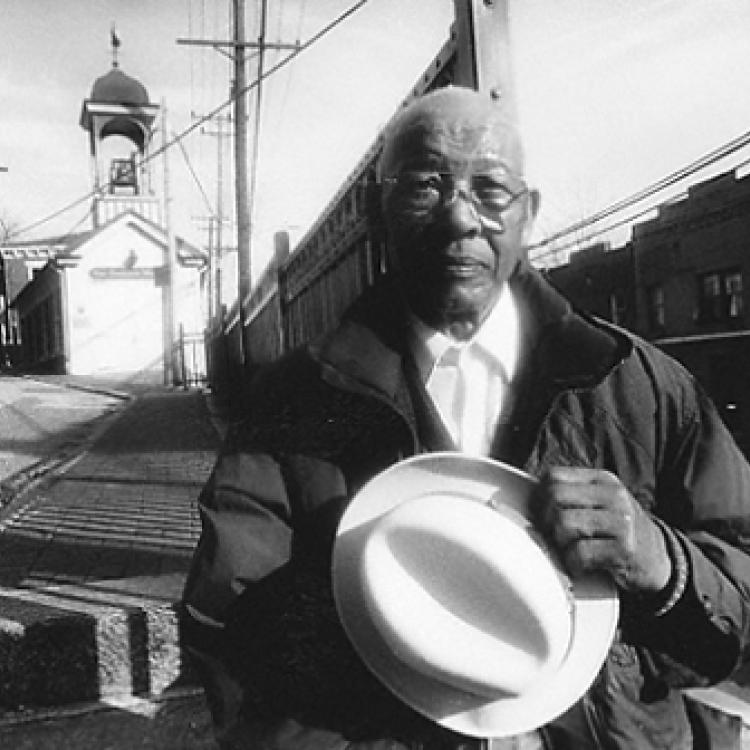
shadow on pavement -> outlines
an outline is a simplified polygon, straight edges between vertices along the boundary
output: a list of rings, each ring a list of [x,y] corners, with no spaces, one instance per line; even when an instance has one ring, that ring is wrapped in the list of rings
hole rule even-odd
[[[14,711],[22,706],[55,706],[112,695],[159,695],[179,679],[194,684],[194,676],[185,662],[179,644],[179,617],[174,603],[179,599],[190,556],[189,548],[173,551],[134,546],[55,541],[45,546],[19,533],[4,535],[0,587],[0,706]]]
[[[179,619],[176,606],[200,528],[196,505],[199,492],[212,467],[220,440],[201,393],[146,393],[128,405],[79,459],[11,504],[0,520],[0,714],[24,706],[59,706],[120,696],[159,696],[176,685],[194,682],[179,647]],[[79,747],[66,741],[62,746]]]
[[[64,747],[79,750],[133,750],[137,748],[144,750],[218,750],[212,734],[209,716],[202,695],[187,692],[183,696],[155,703],[134,704],[120,709],[102,704],[90,707],[84,712],[51,715],[47,718],[35,717],[33,721],[0,726],[0,747],[15,750],[59,750]]]

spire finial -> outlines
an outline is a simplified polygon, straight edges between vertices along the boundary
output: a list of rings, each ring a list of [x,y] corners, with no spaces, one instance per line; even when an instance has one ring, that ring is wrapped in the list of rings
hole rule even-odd
[[[113,59],[112,64],[114,68],[118,68],[118,50],[121,44],[120,38],[117,34],[114,22],[111,27],[111,37],[112,55]]]

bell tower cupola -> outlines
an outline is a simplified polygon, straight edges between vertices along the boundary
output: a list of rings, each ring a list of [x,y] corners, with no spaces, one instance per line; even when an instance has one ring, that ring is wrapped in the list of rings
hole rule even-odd
[[[152,190],[150,163],[147,158],[153,132],[152,127],[159,110],[158,105],[149,102],[148,92],[140,82],[122,71],[118,61],[120,40],[114,27],[111,32],[112,66],[109,72],[95,80],[89,98],[84,100],[80,117],[80,126],[89,133],[94,189],[93,220],[95,229],[127,210],[132,210],[159,224],[160,220],[160,205]]]

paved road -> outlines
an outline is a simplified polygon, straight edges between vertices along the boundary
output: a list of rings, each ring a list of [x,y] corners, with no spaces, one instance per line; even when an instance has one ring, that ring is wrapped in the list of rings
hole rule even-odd
[[[67,463],[52,485],[27,497],[10,518],[0,519],[3,553],[0,563],[0,597],[19,608],[26,602],[44,613],[49,606],[63,614],[91,609],[147,605],[159,612],[179,595],[190,552],[199,534],[194,499],[213,462],[218,437],[197,396],[168,392],[142,393],[113,425],[111,419],[127,403],[124,396],[70,388],[61,380],[30,380],[0,375],[0,480],[46,462],[52,456],[73,457],[100,435],[94,447],[76,464]],[[32,722],[0,720],[0,750],[43,750],[62,747],[90,750],[149,748],[156,750],[188,750],[214,747],[203,696],[187,694],[178,700],[108,707],[104,705],[79,713],[53,712],[46,720],[36,714]],[[170,620],[159,623],[160,661],[144,651],[149,660],[148,670],[126,650],[128,670],[109,669],[120,654],[117,628],[97,642],[96,655],[110,682],[116,677],[140,684],[148,677],[152,691],[159,694],[179,672],[176,654],[176,629]],[[701,699],[742,716],[750,728],[750,688],[727,683],[718,690],[701,691]],[[750,750],[750,732],[745,732],[742,748]],[[45,685],[54,687],[51,674]]]
[[[0,376],[0,448],[6,477],[36,466],[43,479],[0,509],[0,685],[0,750],[50,750],[69,747],[78,750],[213,750],[215,745],[204,699],[184,669],[178,645],[179,630],[173,603],[179,596],[199,528],[195,501],[215,458],[221,431],[202,394],[151,386],[126,389],[133,400],[81,389],[85,384],[47,378],[44,382]],[[46,474],[51,454],[66,459]]]
[[[21,472],[33,472],[34,468],[74,453],[94,435],[104,419],[114,414],[124,403],[124,398],[111,394],[69,388],[62,385],[0,374],[0,481],[16,476]]]
[[[0,750],[218,750],[203,696],[187,692],[184,696],[152,702],[134,699],[119,706],[93,706],[67,711],[50,711],[47,716],[37,715],[32,721],[4,725],[0,721]]]

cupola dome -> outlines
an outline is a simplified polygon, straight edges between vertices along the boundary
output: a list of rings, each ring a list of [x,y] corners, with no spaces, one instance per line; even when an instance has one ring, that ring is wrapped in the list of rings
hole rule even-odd
[[[149,97],[146,88],[137,80],[129,76],[117,67],[113,67],[107,74],[96,79],[91,92],[90,101],[100,103],[111,103],[127,105],[137,105],[149,104]]]
[[[97,78],[92,88],[90,98],[84,101],[80,118],[80,125],[92,134],[92,154],[96,141],[112,135],[123,136],[131,140],[142,153],[150,136],[151,126],[158,107],[150,103],[147,90],[139,81],[123,72],[114,63],[112,69],[105,75]]]

